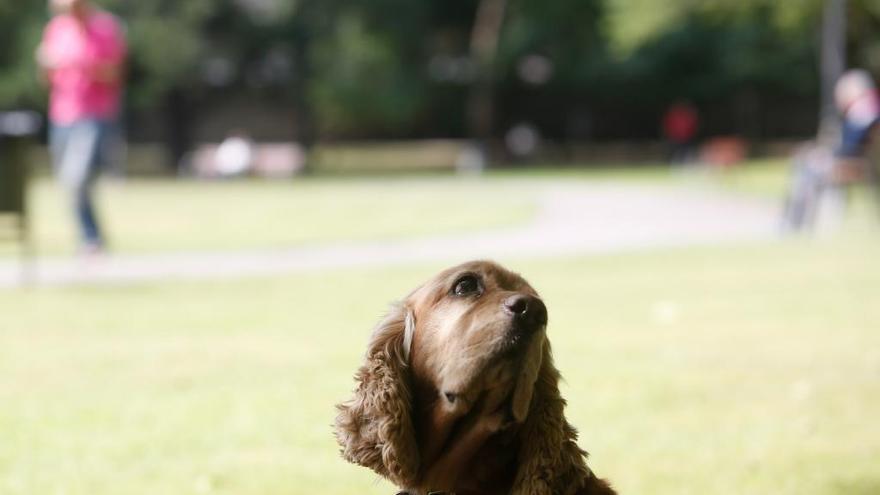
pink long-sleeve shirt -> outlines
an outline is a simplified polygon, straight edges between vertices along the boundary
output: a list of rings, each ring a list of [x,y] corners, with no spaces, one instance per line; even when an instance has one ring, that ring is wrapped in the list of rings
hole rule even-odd
[[[120,24],[113,15],[102,11],[91,12],[84,24],[70,15],[58,15],[51,20],[44,30],[41,50],[46,58],[51,61],[52,67],[48,72],[50,92],[49,118],[54,124],[67,125],[86,118],[108,119],[116,117],[119,111],[122,83],[120,79],[102,80],[99,74],[101,67],[121,64],[124,60],[127,50],[124,34]]]

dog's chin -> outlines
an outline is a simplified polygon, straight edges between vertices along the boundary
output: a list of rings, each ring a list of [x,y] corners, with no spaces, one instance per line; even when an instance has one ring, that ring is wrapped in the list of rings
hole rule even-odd
[[[512,422],[522,422],[528,407],[540,362],[544,328],[537,331],[522,332],[512,328],[498,344],[487,365],[477,376],[477,381],[471,389],[477,392],[473,402],[480,405],[483,412],[493,414],[503,414]]]
[[[484,350],[479,364],[458,375],[462,379],[441,384],[437,387],[443,392],[447,410],[460,416],[478,411],[491,414],[501,413],[507,410],[514,419],[521,421],[531,397],[530,389],[534,383],[537,373],[535,360],[540,361],[540,351],[544,336],[544,327],[527,332],[511,324],[500,332],[500,335],[490,347]]]
[[[499,342],[497,354],[502,358],[506,358],[516,361],[521,357],[522,351],[530,339],[535,335],[521,331],[515,328],[511,328],[503,339]]]
[[[524,328],[522,325],[512,324],[507,328],[502,337],[498,340],[494,354],[497,360],[507,360],[512,361],[515,366],[526,360],[530,344],[533,340],[540,339],[544,333],[544,327],[539,327],[535,329]]]

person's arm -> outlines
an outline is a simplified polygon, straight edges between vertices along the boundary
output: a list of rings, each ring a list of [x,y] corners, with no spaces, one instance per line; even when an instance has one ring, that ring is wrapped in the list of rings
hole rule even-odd
[[[106,43],[102,57],[93,65],[93,76],[96,81],[109,84],[119,83],[123,77],[127,52],[127,47],[123,28],[114,20],[107,38],[104,42]]]
[[[102,83],[111,84],[117,83],[121,80],[123,72],[123,62],[117,61],[111,61],[107,62],[97,62],[93,68],[93,74],[94,80]]]
[[[68,67],[75,62],[66,55],[66,50],[63,49],[62,35],[64,31],[64,26],[57,17],[50,20],[45,27],[39,44],[35,50],[35,60],[40,78],[45,82],[50,82],[54,72]]]
[[[43,83],[48,82],[52,71],[59,67],[59,62],[56,58],[52,56],[50,49],[51,37],[51,23],[44,31],[43,35],[39,44],[35,50],[34,55],[37,66],[38,76]]]

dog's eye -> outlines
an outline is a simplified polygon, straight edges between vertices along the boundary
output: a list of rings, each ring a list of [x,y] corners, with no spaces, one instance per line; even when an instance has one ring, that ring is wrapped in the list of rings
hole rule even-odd
[[[453,289],[453,293],[458,296],[466,296],[478,293],[480,292],[480,285],[478,279],[473,275],[465,275],[458,279],[455,284]]]

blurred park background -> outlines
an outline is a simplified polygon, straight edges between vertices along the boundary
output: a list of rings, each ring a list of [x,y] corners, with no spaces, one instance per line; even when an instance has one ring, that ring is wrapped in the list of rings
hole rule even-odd
[[[574,1],[500,0],[421,1],[191,0],[185,2],[108,0],[99,2],[125,22],[130,46],[125,124],[131,148],[130,167],[156,172],[183,166],[201,146],[219,142],[233,130],[244,131],[256,141],[310,145],[377,140],[427,140],[484,137],[498,140],[495,159],[509,161],[528,158],[573,161],[664,159],[663,148],[649,145],[661,141],[661,118],[673,101],[687,99],[700,111],[700,137],[735,136],[747,140],[757,154],[781,151],[772,145],[815,134],[820,90],[821,1],[771,2],[763,0],[698,2],[682,0],[660,3],[647,0]],[[33,54],[48,16],[45,3],[4,1],[0,6],[2,28],[0,106],[45,108],[47,91],[37,80]],[[849,0],[846,64],[880,71],[880,6],[872,0]],[[518,136],[534,136],[543,146],[503,146]],[[349,156],[333,153],[315,162],[333,168]],[[445,165],[442,155],[426,165]],[[639,142],[640,146],[622,146],[621,142]]]
[[[829,86],[846,67],[861,67],[880,77],[880,2],[873,0],[443,0],[131,0],[96,1],[125,22],[130,50],[124,111],[125,157],[103,175],[96,198],[109,236],[108,253],[78,257],[73,220],[50,170],[44,130],[0,156],[0,166],[25,165],[30,248],[0,237],[0,494],[219,494],[394,493],[395,488],[339,458],[331,430],[335,403],[347,396],[372,326],[386,306],[443,267],[471,257],[494,257],[531,281],[549,305],[550,328],[570,420],[578,427],[593,468],[627,494],[880,494],[880,239],[877,202],[867,184],[853,184],[844,219],[831,230],[785,236],[778,229],[793,149],[818,135],[823,118],[833,120]],[[49,14],[43,1],[0,0],[0,110],[46,111],[46,88],[38,79],[34,53]],[[697,114],[687,159],[679,160],[662,124],[671,107],[684,104]],[[231,136],[246,136],[254,148],[249,171],[225,178],[218,168],[218,147]],[[0,236],[16,225],[0,214]]]

